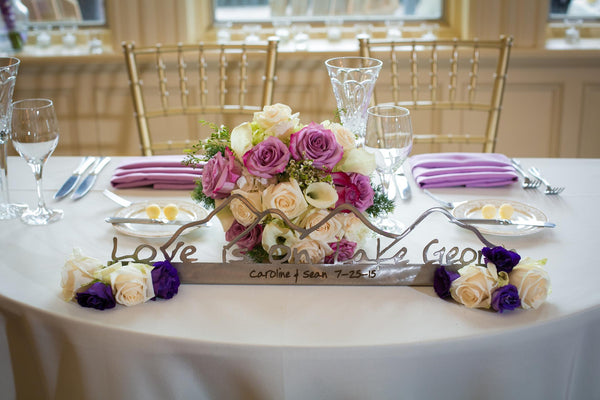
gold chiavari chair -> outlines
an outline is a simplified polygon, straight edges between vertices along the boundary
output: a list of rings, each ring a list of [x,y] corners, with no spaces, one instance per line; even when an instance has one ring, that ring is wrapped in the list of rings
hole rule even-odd
[[[481,145],[484,152],[493,152],[496,145],[499,121],[512,42],[512,37],[501,36],[498,40],[423,40],[419,39],[381,40],[359,39],[360,56],[378,58],[384,62],[373,97],[373,103],[389,101],[409,109],[413,115],[414,143],[427,143],[431,145],[452,144],[468,144]],[[425,112],[423,116],[415,117],[415,113]],[[483,71],[490,71],[484,77]]]
[[[220,44],[194,44],[158,45],[147,47],[137,47],[132,43],[122,43],[141,147],[142,154],[148,156],[155,154],[179,151],[192,145],[199,139],[202,120],[214,123],[216,118],[231,118],[251,114],[272,103],[276,71],[278,39],[274,38],[265,43],[249,44],[238,43]]]

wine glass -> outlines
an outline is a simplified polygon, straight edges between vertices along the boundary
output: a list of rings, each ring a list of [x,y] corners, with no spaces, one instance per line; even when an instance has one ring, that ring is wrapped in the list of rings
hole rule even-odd
[[[357,146],[361,148],[364,144],[366,118],[366,111],[372,96],[375,84],[382,66],[382,61],[373,58],[361,57],[341,57],[329,59],[325,62],[333,89],[336,100],[341,122],[345,127],[358,136]]]
[[[8,185],[7,152],[10,139],[11,110],[12,100],[20,60],[13,57],[0,57],[0,220],[4,220],[17,218],[27,209],[27,205],[10,203]]]
[[[395,178],[395,173],[407,158],[412,149],[413,137],[411,117],[408,109],[390,104],[370,106],[367,111],[367,122],[365,142],[365,150],[375,155],[376,163],[376,169],[385,193],[390,199],[390,181]],[[380,228],[388,232],[397,233],[404,229],[404,225],[388,216],[384,217],[379,216],[373,223]]]
[[[64,211],[48,209],[45,204],[42,187],[42,176],[43,166],[58,144],[59,132],[57,120],[53,102],[47,99],[27,99],[14,102],[13,107],[11,137],[13,145],[22,158],[29,164],[35,176],[38,201],[38,209],[25,211],[20,217],[23,222],[30,225],[45,225],[56,221],[62,218]]]

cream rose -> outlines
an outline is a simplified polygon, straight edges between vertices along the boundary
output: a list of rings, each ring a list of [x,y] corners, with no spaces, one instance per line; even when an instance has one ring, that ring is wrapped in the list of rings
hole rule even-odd
[[[262,239],[262,247],[268,252],[270,252],[270,248],[275,245],[282,245],[290,248],[299,240],[293,231],[284,225],[283,221],[275,219],[263,227]],[[273,252],[274,255],[281,256],[287,254],[283,249],[279,249]]]
[[[326,120],[320,124],[334,133],[336,140],[342,147],[345,152],[351,149],[356,148],[356,138],[354,134],[350,130],[346,128],[342,125],[338,123],[333,122]]]
[[[357,216],[352,213],[348,213],[344,214],[338,214],[335,218],[340,220],[343,226],[343,237],[350,241],[357,242],[355,243],[361,244],[371,232],[370,230]]]
[[[63,289],[62,296],[65,301],[71,301],[78,289],[84,285],[88,284],[95,279],[94,274],[103,267],[99,260],[85,256],[79,248],[74,248],[64,265],[61,274],[61,286]]]
[[[290,263],[305,264],[309,264],[322,263],[327,255],[333,254],[333,251],[327,243],[317,240],[307,238],[296,242],[292,247],[292,254],[290,259]]]
[[[232,130],[230,140],[231,144],[231,148],[237,158],[240,162],[243,160],[243,156],[246,152],[252,148],[252,133],[253,135],[251,124],[246,122],[239,125]]]
[[[324,224],[314,231],[310,233],[309,238],[327,243],[338,241],[342,236],[343,232],[343,225],[339,220],[334,217],[331,218]],[[328,211],[324,210],[314,210],[306,215],[303,219],[302,224],[303,228],[309,229],[316,225],[320,222],[328,215]]]
[[[354,172],[367,176],[371,175],[375,170],[376,166],[375,155],[361,148],[355,148],[344,152],[342,159],[336,169],[347,173]]]
[[[309,184],[305,191],[305,198],[308,203],[314,207],[318,208],[323,209],[334,206],[338,199],[338,194],[333,185],[325,182],[314,182]]]
[[[235,199],[231,201],[229,207],[232,214],[236,221],[245,226],[249,226],[251,224],[256,220],[256,214],[249,209],[240,199]],[[259,212],[262,211],[261,198],[261,194],[257,192],[248,193],[238,189],[232,191],[232,194],[238,194],[242,196],[252,204]]]
[[[253,121],[264,131],[265,135],[274,136],[280,139],[285,143],[289,143],[289,139],[299,121],[298,114],[292,115],[292,111],[290,107],[279,103],[264,107],[262,112],[255,112]]]
[[[450,290],[451,295],[454,300],[470,308],[489,308],[491,304],[491,294],[498,284],[497,280],[494,276],[495,268],[491,270],[485,267],[472,264],[464,267],[458,270],[460,277],[454,280],[451,285]]]
[[[263,191],[262,196],[263,210],[271,208],[277,209],[283,212],[290,219],[297,217],[307,210],[308,205],[300,188],[296,179],[292,179],[288,182],[282,182],[278,184],[269,186]]]
[[[130,263],[123,266],[110,274],[111,286],[117,303],[127,306],[133,306],[144,302],[155,297],[151,273],[153,268],[146,264],[134,263]]]
[[[536,309],[545,301],[550,291],[550,279],[548,273],[541,267],[546,263],[546,259],[535,261],[530,258],[526,258],[519,263],[509,274],[509,283],[513,285],[517,288],[521,302],[522,308],[527,309],[531,308]]]

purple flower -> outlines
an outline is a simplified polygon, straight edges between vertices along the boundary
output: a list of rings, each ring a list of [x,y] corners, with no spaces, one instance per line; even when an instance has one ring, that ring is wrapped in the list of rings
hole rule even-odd
[[[243,253],[245,253],[249,250],[253,248],[258,244],[261,243],[263,227],[259,224],[258,224],[238,241],[236,243]],[[226,233],[226,240],[231,241],[243,232],[247,227],[243,225],[236,221],[235,220]]]
[[[497,289],[492,293],[491,304],[492,308],[497,311],[501,313],[506,310],[513,310],[521,306],[521,301],[519,297],[518,289],[513,284],[508,284]]]
[[[490,248],[485,246],[482,250],[482,254],[484,255],[486,263],[490,262],[495,264],[498,272],[503,271],[509,273],[512,271],[513,267],[517,265],[521,258],[517,253],[507,250],[501,246]]]
[[[180,281],[177,270],[172,266],[170,262],[165,260],[153,263],[154,268],[151,273],[155,295],[156,297],[164,299],[169,299],[178,293],[178,289],[180,285]]]
[[[203,169],[202,176],[203,193],[207,196],[216,199],[222,199],[229,196],[242,172],[241,166],[236,163],[233,153],[227,147],[225,157],[220,153],[218,153],[206,163]]]
[[[442,265],[435,270],[434,275],[434,282],[433,286],[436,293],[440,298],[448,298],[450,295],[450,291],[451,283],[461,275],[456,272],[448,270]]]
[[[84,291],[77,293],[76,297],[78,304],[84,307],[94,308],[100,310],[114,308],[116,304],[116,301],[113,294],[111,286],[100,282],[95,282]]]
[[[337,242],[329,243],[329,245],[334,252],[334,253],[330,255],[325,257],[324,263],[329,264],[333,264],[335,261],[336,251],[337,253],[337,261],[343,261],[348,260],[352,258],[355,252],[356,246],[357,248],[357,243],[346,239],[342,239]]]
[[[313,122],[290,136],[290,150],[292,157],[296,160],[312,160],[314,167],[331,171],[336,164],[340,161],[343,155],[343,148],[337,141],[334,134],[331,130],[324,128],[322,125]]]
[[[284,171],[290,159],[290,152],[284,143],[280,140],[271,136],[252,148],[243,155],[243,163],[251,174],[260,177],[269,179]]]
[[[336,207],[345,203],[350,204],[357,208],[359,211],[363,212],[373,204],[374,192],[370,184],[369,177],[358,173],[351,173],[349,174],[342,172],[331,173],[338,196],[338,200],[336,203]]]

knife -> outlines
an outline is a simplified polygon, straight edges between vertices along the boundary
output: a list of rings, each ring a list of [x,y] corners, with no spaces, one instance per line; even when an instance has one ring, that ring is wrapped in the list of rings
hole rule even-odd
[[[506,219],[494,219],[472,218],[457,218],[458,221],[469,224],[501,225],[526,226],[552,228],[556,227],[556,223],[531,220],[527,220],[523,221],[519,220],[513,221]]]
[[[71,199],[76,200],[84,196],[91,188],[95,182],[98,175],[101,171],[108,163],[110,161],[110,157],[102,157],[95,165],[93,170],[91,171],[77,188],[71,197]]]
[[[166,225],[184,225],[194,221],[172,220],[155,219],[145,218],[140,218],[118,217],[107,217],[104,222],[115,224],[124,223],[143,224]]]
[[[402,172],[398,172],[395,177],[396,181],[396,183],[400,197],[402,200],[406,200],[410,199],[411,195],[411,189],[409,184],[408,179],[404,173]]]
[[[55,194],[54,197],[56,199],[60,199],[64,197],[68,194],[74,189],[80,178],[83,174],[96,159],[96,157],[87,156],[83,158],[79,165],[72,173],[72,174]]]

